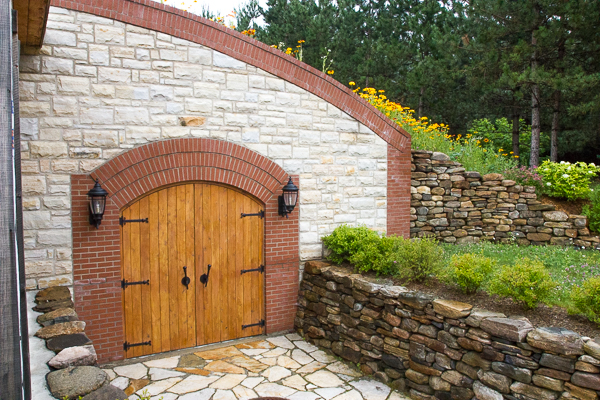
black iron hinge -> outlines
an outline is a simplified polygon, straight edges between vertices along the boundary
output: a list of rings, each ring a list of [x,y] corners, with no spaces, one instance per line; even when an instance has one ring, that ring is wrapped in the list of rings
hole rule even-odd
[[[121,285],[122,289],[124,289],[128,286],[135,285],[149,285],[149,280],[141,281],[129,282],[126,280],[121,280]]]
[[[124,350],[126,351],[130,348],[133,347],[142,346],[151,345],[151,341],[146,341],[148,342],[132,343],[124,342],[123,345]]]
[[[259,211],[261,212],[248,214],[246,213],[241,213],[241,218],[253,216],[257,216],[262,219],[263,219],[265,214],[264,210]]]
[[[148,218],[140,219],[134,219],[128,220],[123,217],[120,217],[119,219],[119,223],[122,227],[123,226],[128,223],[149,223]]]
[[[257,323],[246,325],[242,325],[242,329],[244,329],[256,326],[264,327],[265,325],[265,320],[263,319]]]
[[[265,267],[266,266],[262,265],[258,268],[250,269],[241,270],[241,274],[247,273],[250,272],[257,272],[264,273]]]

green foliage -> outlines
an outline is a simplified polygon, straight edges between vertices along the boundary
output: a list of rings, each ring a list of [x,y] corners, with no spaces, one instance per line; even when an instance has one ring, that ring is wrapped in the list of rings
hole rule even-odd
[[[412,239],[404,239],[397,236],[395,248],[389,255],[384,264],[391,270],[394,270],[396,276],[407,281],[411,281],[422,282],[430,276],[439,272],[443,264],[443,258],[444,254],[443,250],[435,239],[431,238]]]
[[[474,136],[482,137],[483,147],[493,152],[502,154],[511,157],[515,157],[512,153],[513,148],[512,143],[512,122],[503,117],[497,119],[493,122],[486,118],[473,120],[470,125],[468,132]],[[522,117],[519,121],[519,151],[518,160],[521,165],[526,165],[529,163],[531,140],[531,126],[526,123]],[[540,135],[540,153],[547,154],[550,150],[550,136],[546,133],[542,132]]]
[[[582,313],[592,321],[600,324],[600,277],[595,277],[590,279],[589,279],[583,283],[582,287],[576,287],[573,292],[572,297],[576,310]]]
[[[469,253],[459,255],[454,255],[451,257],[450,264],[447,270],[446,277],[447,280],[459,286],[464,293],[469,294],[474,294],[489,277],[495,264],[492,259],[479,254]]]
[[[591,205],[585,205],[582,212],[588,219],[590,229],[595,232],[600,232],[600,184],[595,188],[590,188],[591,193],[590,196]]]
[[[396,247],[398,238],[393,236],[387,237],[372,236],[362,241],[361,245],[348,259],[351,264],[358,270],[362,272],[375,271],[378,275],[395,273],[392,267],[387,261],[390,255]]]
[[[537,194],[541,195],[543,192],[543,180],[542,176],[538,173],[536,168],[532,168],[524,166],[520,167],[516,166],[503,172],[506,179],[513,180],[518,184],[524,186],[531,186],[535,187]]]
[[[562,161],[558,163],[548,161],[544,161],[537,170],[542,176],[544,183],[544,193],[552,197],[565,198],[569,200],[584,199],[589,197],[590,193],[590,184],[593,178],[600,172],[600,168],[591,163],[587,164],[583,162],[571,163]]]
[[[373,242],[379,240],[379,235],[365,226],[353,227],[346,225],[342,225],[334,230],[330,235],[323,237],[323,242],[331,252],[328,257],[329,260],[337,264],[341,264],[345,261],[350,261],[351,256],[362,251],[365,246],[369,247],[373,245]]]
[[[557,285],[552,279],[547,269],[541,261],[525,258],[520,260],[513,266],[504,266],[492,279],[489,289],[491,293],[506,297],[511,297],[513,301],[521,303],[525,309],[532,309],[536,307],[539,302],[546,302],[550,299],[551,292]]]

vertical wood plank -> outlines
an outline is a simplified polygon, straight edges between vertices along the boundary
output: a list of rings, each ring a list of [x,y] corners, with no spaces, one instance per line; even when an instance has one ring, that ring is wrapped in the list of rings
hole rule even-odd
[[[168,203],[167,212],[168,218],[167,222],[168,226],[168,240],[169,262],[169,268],[168,272],[169,278],[169,299],[170,321],[169,331],[170,333],[170,345],[171,349],[175,349],[179,348],[180,341],[179,324],[179,313],[180,301],[177,295],[178,291],[178,284],[177,279],[175,279],[177,267],[179,262],[177,235],[178,217],[177,210],[177,187],[171,187],[167,189],[168,193]]]
[[[197,345],[196,334],[196,297],[195,290],[196,286],[195,261],[195,191],[194,184],[187,184],[185,188],[186,226],[186,248],[185,252],[186,256],[185,265],[187,268],[187,274],[190,279],[189,290],[182,285],[185,294],[187,306],[187,312],[185,316],[187,323],[187,329],[185,347],[192,347]]]
[[[176,222],[177,246],[177,264],[171,271],[176,281],[175,292],[178,303],[179,318],[178,319],[179,341],[176,348],[184,348],[187,340],[187,296],[185,292],[185,288],[181,283],[181,277],[183,277],[183,268],[186,262],[186,207],[185,203],[186,199],[186,189],[184,185],[176,186],[177,194],[177,218]]]
[[[132,329],[133,335],[132,343],[138,343],[142,341],[142,322],[141,285],[134,285],[127,287],[126,291],[129,291],[132,297],[133,309],[132,307],[133,319]],[[132,281],[141,281],[140,254],[141,250],[140,245],[140,228],[139,224],[128,224],[126,225],[131,233],[130,253],[131,261]],[[132,219],[139,219],[139,201],[130,206],[130,214]],[[141,347],[134,347],[132,355],[135,357],[143,355]]]
[[[161,287],[160,262],[159,229],[159,193],[155,192],[149,196],[148,216],[149,220],[149,260],[151,291],[150,301],[151,305],[152,342],[152,352],[155,353],[163,352],[162,348],[160,300]]]
[[[168,212],[168,190],[164,189],[158,192],[158,202],[159,208],[158,212],[159,226],[158,234],[159,246],[159,262],[160,284],[160,293],[159,291],[160,303],[161,347],[162,352],[171,350],[170,339],[170,307],[169,284],[169,258],[168,221],[169,217]]]
[[[221,329],[220,341],[231,340],[230,332],[229,319],[231,298],[229,295],[229,282],[231,278],[231,267],[228,261],[228,251],[235,251],[235,243],[228,241],[229,231],[228,196],[229,189],[218,185],[219,199],[218,197],[219,211],[221,217],[219,227],[219,245],[220,261],[222,265],[220,269],[220,274],[219,297]]]
[[[153,282],[150,280],[150,285],[140,285],[141,299],[140,309],[142,321],[141,326],[142,342],[152,341],[152,324],[151,295],[153,288]],[[144,281],[150,279],[150,249],[149,242],[150,238],[149,223],[135,223],[139,225],[140,239],[140,280]],[[149,214],[149,197],[146,196],[139,200],[139,218],[142,219],[146,218],[150,219]],[[140,346],[141,355],[152,354],[152,346]]]
[[[195,251],[196,255],[194,268],[195,270],[195,279],[193,283],[195,288],[196,304],[196,339],[197,345],[208,344],[205,331],[205,309],[206,299],[204,287],[199,280],[200,276],[204,273],[204,269],[207,264],[205,260],[205,256],[203,216],[204,205],[203,204],[203,196],[204,184],[198,183],[194,185],[195,187],[195,211],[194,215],[195,225]]]
[[[218,266],[216,260],[216,254],[213,249],[214,243],[213,221],[218,219],[218,215],[215,214],[216,210],[215,204],[212,200],[213,188],[212,184],[204,186],[203,207],[204,211],[203,216],[204,250],[204,264],[201,269],[202,273],[207,273],[207,266],[212,264],[209,281],[208,285],[202,287],[205,303],[205,318],[203,322],[205,326],[206,338],[207,343],[213,343],[218,341],[216,331],[216,316],[212,306],[218,300],[214,298],[216,291],[213,291],[216,274]]]
[[[121,228],[121,241],[122,275],[122,279],[131,281],[131,267],[130,252],[131,248],[130,239],[130,232],[127,226]],[[123,306],[124,310],[123,315],[124,321],[124,335],[125,333],[124,342],[132,342],[133,338],[132,330],[133,320],[132,309],[133,305],[131,296],[131,292],[123,291]],[[130,218],[130,213],[128,208],[123,210],[122,217],[127,219]],[[125,352],[125,357],[130,357],[132,352],[130,351]]]

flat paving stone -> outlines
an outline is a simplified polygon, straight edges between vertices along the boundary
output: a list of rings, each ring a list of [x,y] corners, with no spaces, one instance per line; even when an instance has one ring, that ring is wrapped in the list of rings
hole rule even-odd
[[[298,341],[303,340],[301,336],[296,333],[291,333],[293,334],[289,334],[285,335],[286,338],[291,341]]]
[[[240,384],[246,378],[246,374],[227,374],[221,378],[210,385],[210,388],[219,389],[232,389]]]
[[[195,376],[190,376],[169,389],[170,392],[180,394],[184,394],[201,390],[206,388],[213,382],[220,378],[217,376],[210,376],[206,377],[193,375]]]
[[[116,378],[110,382],[111,385],[116,387],[122,390],[125,390],[129,385],[129,378],[125,377],[118,377]]]
[[[315,392],[325,399],[325,400],[329,400],[347,391],[345,390],[347,389],[335,387],[337,388],[325,388],[315,389]]]
[[[326,367],[326,369],[334,373],[346,375],[350,377],[361,377],[362,373],[352,368],[345,363],[341,362],[338,361],[338,362],[331,364]]]
[[[278,336],[280,337],[275,337],[267,338],[266,340],[272,344],[278,347],[280,347],[286,349],[292,349],[295,347],[293,343],[284,336]]]
[[[361,395],[357,390],[352,390],[350,391],[335,397],[331,400],[363,400],[363,397]],[[366,397],[364,400],[367,400]]]
[[[337,359],[331,355],[328,354],[321,350],[320,350],[310,353],[310,356],[320,363],[331,363],[337,361]]]
[[[233,389],[233,393],[237,396],[238,399],[242,400],[246,400],[253,399],[257,397],[257,394],[251,389],[247,388],[243,386],[238,386]]]
[[[217,360],[210,363],[203,368],[208,371],[217,372],[231,374],[240,374],[245,373],[243,369],[239,367],[229,363],[221,360]]]
[[[178,366],[180,357],[176,356],[177,357],[172,357],[144,362],[144,365],[151,368],[175,368]]]
[[[214,395],[212,399],[213,400],[237,400],[236,395],[235,397],[234,393],[228,390],[217,390]]]
[[[293,375],[283,380],[282,383],[284,385],[295,389],[300,391],[304,391],[306,386],[308,382],[301,377],[300,375],[296,374]]]
[[[185,376],[185,374],[184,373],[168,369],[158,368],[150,368],[149,372],[150,378],[152,381],[156,381],[169,378]]]
[[[288,400],[313,400],[320,399],[320,397],[318,394],[311,392],[297,392],[292,395],[288,397]]]
[[[264,383],[259,385],[254,389],[259,396],[266,397],[286,397],[296,392],[296,390],[285,386],[274,383]]]
[[[305,376],[306,380],[322,388],[327,387],[334,387],[342,385],[344,382],[333,373],[329,371],[324,370],[320,370],[312,374]]]
[[[232,346],[221,348],[199,352],[193,353],[206,360],[220,360],[224,358],[240,355],[242,354],[236,347]]]
[[[264,371],[261,375],[265,377],[271,382],[275,382],[280,380],[291,375],[292,373],[291,371],[287,369],[280,366],[273,366]]]
[[[251,377],[247,378],[240,384],[248,388],[252,389],[265,380],[265,378],[263,377]]]
[[[292,359],[300,364],[305,365],[310,363],[314,361],[314,359],[303,351],[299,349],[294,349],[292,352],[291,357]]]
[[[302,374],[305,373],[312,373],[324,368],[328,365],[315,361],[305,366],[304,366],[295,372],[300,373]]]
[[[350,383],[354,388],[360,391],[365,400],[386,400],[391,390],[388,386],[382,383],[376,381],[370,380],[359,380],[359,381]]]
[[[140,379],[146,377],[148,373],[148,369],[144,365],[140,363],[135,364],[127,365],[114,368],[115,373],[120,376],[124,376],[133,379]]]
[[[279,356],[277,360],[277,365],[278,365],[285,368],[292,369],[297,369],[301,367],[301,365],[297,362],[291,358],[287,356]]]
[[[213,395],[216,391],[215,389],[205,389],[198,392],[194,393],[187,394],[179,397],[178,400],[209,400]]]
[[[245,369],[251,372],[258,373],[263,371],[269,367],[253,358],[249,357],[245,355],[239,355],[241,356],[236,356],[226,359],[226,361],[237,366]]]
[[[317,347],[305,341],[299,341],[294,343],[298,348],[308,353],[311,353],[320,349]]]

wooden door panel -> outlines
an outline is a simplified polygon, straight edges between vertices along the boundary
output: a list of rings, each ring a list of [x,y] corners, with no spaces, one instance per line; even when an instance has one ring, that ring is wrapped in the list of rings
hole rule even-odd
[[[245,269],[259,268],[263,263],[263,238],[264,220],[256,216],[241,218],[241,213],[257,213],[264,208],[259,203],[241,192],[224,186],[202,183],[191,183],[165,188],[143,197],[123,210],[122,216],[127,219],[148,218],[148,223],[129,223],[122,227],[121,243],[122,249],[122,276],[129,281],[150,280],[150,285],[133,285],[124,290],[124,314],[125,340],[131,344],[151,341],[151,345],[131,347],[126,353],[127,358],[261,334],[265,328],[258,326],[242,329],[242,325],[255,324],[264,318],[264,274],[258,272],[240,273]],[[198,279],[208,271],[208,265],[212,266],[206,288]],[[184,265],[191,283],[187,289],[180,280],[184,277]]]

